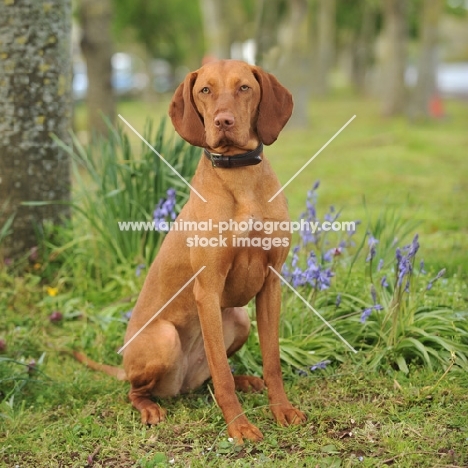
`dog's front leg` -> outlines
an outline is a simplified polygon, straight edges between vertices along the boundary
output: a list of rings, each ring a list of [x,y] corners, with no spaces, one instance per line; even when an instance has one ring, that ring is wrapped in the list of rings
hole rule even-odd
[[[266,279],[263,287],[256,297],[256,310],[257,322],[260,344],[263,360],[264,381],[268,389],[268,393],[270,408],[277,422],[282,425],[299,424],[306,420],[304,413],[293,407],[289,401],[284,390],[280,361],[279,338],[279,323],[281,303],[281,291],[280,280],[276,274],[270,271]]]
[[[254,441],[262,440],[263,436],[259,429],[248,421],[235,394],[235,383],[228,362],[223,336],[223,330],[220,303],[220,294],[214,286],[216,282],[210,275],[210,271],[204,271],[195,280],[194,292],[203,336],[206,355],[214,387],[216,400],[223,413],[224,418],[228,426],[228,433],[238,444],[242,444],[244,438]]]

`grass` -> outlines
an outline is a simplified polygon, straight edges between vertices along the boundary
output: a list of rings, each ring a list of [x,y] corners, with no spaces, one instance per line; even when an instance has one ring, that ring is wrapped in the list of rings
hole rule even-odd
[[[457,467],[468,466],[467,377],[462,354],[466,346],[467,254],[466,184],[468,179],[466,120],[466,103],[447,102],[447,120],[410,126],[404,119],[380,120],[376,103],[341,93],[329,100],[311,103],[311,127],[303,130],[287,129],[267,152],[283,184],[355,113],[357,118],[286,190],[293,219],[304,210],[307,189],[320,178],[318,211],[321,219],[331,204],[342,211],[341,220],[363,220],[355,247],[336,267],[331,289],[316,294],[309,289],[302,292],[361,351],[355,356],[343,350],[344,346],[293,298],[285,294],[282,324],[283,365],[288,396],[308,415],[307,425],[282,429],[271,420],[266,394],[239,394],[244,410],[266,435],[263,442],[235,448],[227,439],[225,425],[208,384],[194,393],[162,402],[168,410],[168,420],[154,429],[143,427],[127,400],[128,385],[84,368],[62,351],[73,347],[82,349],[101,362],[120,364],[117,353],[126,327],[125,313],[132,307],[145,276],[135,276],[135,263],[142,260],[131,247],[128,261],[107,260],[106,241],[97,237],[89,240],[99,247],[90,256],[85,237],[68,230],[48,239],[39,259],[30,257],[8,268],[0,267],[0,466],[47,467],[260,466],[346,467],[350,466]],[[376,261],[385,258],[385,272],[392,273],[394,253],[393,238],[398,236],[398,246],[408,242],[417,230],[421,244],[418,260],[424,257],[428,274],[411,279],[411,297],[392,292],[397,287],[379,288]],[[119,112],[142,132],[147,114],[157,119],[165,112],[168,102],[148,103],[121,102]],[[373,311],[365,325],[358,322],[363,309],[372,304],[368,287],[374,282],[378,296],[390,318],[394,310],[402,310],[394,324]],[[248,346],[234,362],[239,369],[259,373],[257,341],[253,332]],[[310,358],[310,365],[329,358],[334,362],[324,369],[296,374],[292,365]],[[380,239],[374,265],[365,262],[368,229]],[[423,349],[406,339],[416,337],[433,350],[427,365]],[[391,332],[399,335],[404,365],[392,348]],[[443,267],[447,268],[446,276],[426,292],[426,284]],[[458,356],[442,349],[445,337],[457,344]],[[80,106],[76,113],[78,133],[83,129],[84,113]],[[89,196],[88,217],[80,218],[83,230],[94,204]],[[128,131],[132,149],[142,144]],[[392,306],[395,297],[406,297],[397,308]],[[119,195],[118,185],[105,189]],[[341,306],[335,307],[337,295],[342,294]],[[454,322],[465,328],[456,334]],[[131,163],[139,168],[138,158]]]
[[[264,432],[265,440],[255,445],[249,443],[241,450],[227,441],[224,422],[206,387],[189,395],[163,402],[168,410],[168,420],[157,427],[147,428],[140,424],[138,414],[131,409],[125,398],[127,385],[97,375],[78,366],[64,356],[44,364],[45,372],[55,373],[52,381],[43,376],[30,376],[20,402],[3,402],[1,406],[2,423],[0,458],[4,466],[46,467],[57,466],[75,467],[92,466],[123,467],[146,466],[231,466],[242,467],[266,465],[337,467],[365,466],[434,467],[463,467],[468,463],[468,427],[465,416],[468,410],[467,381],[466,373],[455,372],[445,376],[414,369],[410,378],[393,371],[382,374],[374,374],[351,364],[320,372],[308,377],[288,378],[286,385],[290,398],[308,414],[308,422],[300,427],[280,428],[271,420],[265,394],[239,395],[248,417]]]

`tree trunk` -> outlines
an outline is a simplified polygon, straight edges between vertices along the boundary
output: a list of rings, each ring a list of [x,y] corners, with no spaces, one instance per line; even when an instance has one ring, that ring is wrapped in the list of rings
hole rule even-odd
[[[103,114],[113,122],[115,117],[115,101],[112,86],[112,68],[111,61],[113,53],[113,46],[110,32],[111,24],[111,0],[80,0],[80,18],[83,35],[81,41],[81,47],[87,66],[88,87],[87,92],[88,130],[91,135],[107,135],[109,130],[103,118]]]
[[[431,98],[433,98],[437,91],[437,55],[438,27],[443,5],[443,0],[425,0],[423,8],[422,17],[420,52],[417,70],[417,83],[414,92],[413,106],[411,110],[411,118],[420,118],[429,117],[429,106]]]
[[[382,113],[386,116],[392,116],[403,112],[405,108],[406,97],[405,80],[405,72],[407,53],[407,32],[406,9],[406,0],[383,0],[384,28],[384,57],[382,81],[383,87],[382,92],[383,100]]]
[[[225,59],[230,58],[230,28],[225,26],[225,22],[230,20],[224,14],[225,3],[224,0],[200,0],[200,5],[202,14],[205,40],[205,56],[211,59]]]
[[[37,244],[35,230],[46,220],[56,223],[70,214],[67,206],[55,204],[40,206],[21,206],[24,201],[41,201],[52,202],[69,199],[70,187],[69,162],[68,156],[51,138],[52,132],[67,143],[71,124],[71,0],[17,0],[0,2],[0,26],[3,30],[0,44],[0,148],[0,229],[12,213],[16,213],[13,225],[13,235],[7,238],[0,254],[6,257],[14,257]],[[1,207],[6,201],[7,205],[6,212]]]
[[[279,58],[278,35],[278,29],[281,21],[280,8],[280,0],[257,0],[256,43],[257,47],[256,54],[256,63],[267,70],[275,70]]]
[[[318,5],[317,30],[317,68],[315,88],[316,93],[321,96],[326,95],[329,90],[329,73],[334,61],[335,53],[335,36],[336,14],[336,0],[319,0]]]
[[[351,81],[356,91],[361,94],[365,94],[367,86],[367,78],[370,66],[373,59],[373,50],[376,32],[376,11],[374,5],[368,1],[364,1],[362,7],[362,20],[352,52],[351,75]]]
[[[308,111],[307,107],[309,99],[311,87],[311,43],[309,31],[310,24],[308,10],[308,0],[289,0],[289,13],[280,28],[279,39],[279,43],[281,54],[276,73],[281,82],[287,87],[294,97],[294,111],[290,121],[290,125],[296,127],[305,127],[308,123]]]

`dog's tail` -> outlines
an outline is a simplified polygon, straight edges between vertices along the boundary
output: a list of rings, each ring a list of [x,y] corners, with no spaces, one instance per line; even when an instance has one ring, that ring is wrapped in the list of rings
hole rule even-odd
[[[128,380],[127,376],[124,369],[113,366],[98,363],[92,360],[82,353],[77,351],[73,351],[72,353],[75,358],[86,366],[96,371],[103,372],[111,376],[123,381]]]

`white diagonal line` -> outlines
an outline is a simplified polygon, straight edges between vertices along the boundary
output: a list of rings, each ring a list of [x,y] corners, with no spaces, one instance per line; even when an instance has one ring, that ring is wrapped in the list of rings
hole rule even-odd
[[[172,302],[206,267],[207,266],[202,266],[175,294],[174,294],[148,321],[131,337],[131,338],[125,345],[118,350],[119,355],[143,330]]]
[[[307,307],[311,310],[331,329],[354,353],[358,353],[342,336],[332,325],[323,318],[321,314],[304,299],[287,281],[284,277],[280,274],[271,266],[268,267],[293,291],[295,295],[299,297]]]
[[[320,148],[320,150],[313,155],[296,173],[296,174],[291,177],[289,181],[282,186],[267,202],[270,202],[287,186],[315,159],[315,157],[319,155],[341,132],[355,119],[356,115],[354,115],[346,124],[342,126],[340,130],[339,130],[329,139],[327,143]]]
[[[207,201],[187,180],[168,162],[165,159],[134,127],[124,118],[118,113],[118,116],[148,147],[164,162],[167,166],[171,168],[174,173],[179,176],[180,179],[201,199],[205,202]]]

